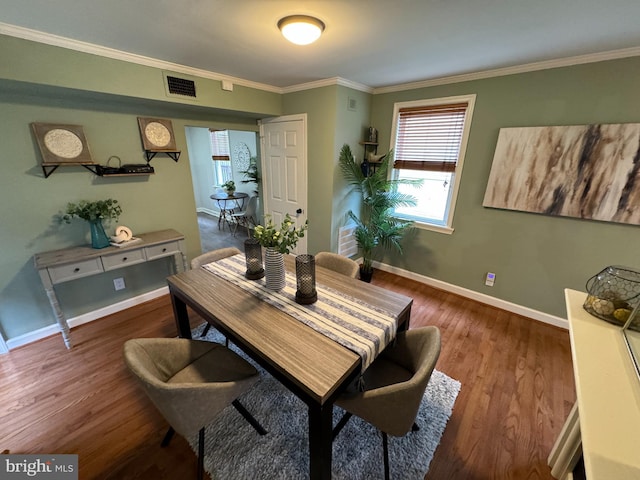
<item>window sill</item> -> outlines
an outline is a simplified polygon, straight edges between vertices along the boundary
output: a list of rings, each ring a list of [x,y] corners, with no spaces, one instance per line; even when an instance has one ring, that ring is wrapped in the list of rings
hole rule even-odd
[[[415,220],[414,226],[419,229],[431,231],[439,233],[451,235],[454,231],[454,229],[450,227],[444,226],[440,226],[424,223]]]

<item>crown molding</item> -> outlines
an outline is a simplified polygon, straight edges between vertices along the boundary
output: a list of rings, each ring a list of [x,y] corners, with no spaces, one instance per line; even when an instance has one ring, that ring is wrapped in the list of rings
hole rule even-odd
[[[174,72],[219,81],[229,81],[237,85],[275,93],[282,93],[282,88],[264,84],[226,75],[151,58],[72,39],[0,22],[0,33],[5,35],[63,48],[113,59]]]
[[[362,91],[366,93],[373,93],[374,89],[373,88],[363,84],[339,77],[335,77],[291,86],[282,88],[282,93],[293,93],[295,92],[336,85],[344,86],[352,89]]]
[[[577,65],[640,56],[640,47],[631,47],[628,48],[605,52],[563,58],[508,67],[465,74],[443,77],[432,79],[409,83],[376,88],[373,89],[373,94],[381,94],[436,86],[510,75]]]

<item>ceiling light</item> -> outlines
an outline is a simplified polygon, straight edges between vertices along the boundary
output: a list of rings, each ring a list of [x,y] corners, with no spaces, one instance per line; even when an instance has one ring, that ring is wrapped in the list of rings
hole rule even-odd
[[[302,45],[310,44],[317,40],[325,29],[325,24],[318,19],[310,16],[302,15],[291,15],[283,18],[279,20],[278,27],[286,39],[295,44]]]

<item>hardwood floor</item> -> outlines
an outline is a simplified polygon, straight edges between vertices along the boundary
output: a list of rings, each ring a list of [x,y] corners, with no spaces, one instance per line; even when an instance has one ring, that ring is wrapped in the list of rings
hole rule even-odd
[[[442,332],[442,352],[436,368],[463,383],[449,422],[426,477],[433,480],[470,479],[551,479],[546,458],[575,399],[568,332],[515,315],[384,272],[375,271],[374,283],[413,297],[412,326],[437,325]],[[0,451],[7,449],[14,453],[78,453],[81,479],[195,479],[195,456],[182,437],[176,436],[167,449],[159,446],[167,425],[130,377],[122,361],[122,344],[131,337],[175,336],[172,307],[167,296],[73,329],[74,348],[67,351],[59,335],[13,350],[0,358]],[[197,316],[192,314],[192,326],[199,324]]]

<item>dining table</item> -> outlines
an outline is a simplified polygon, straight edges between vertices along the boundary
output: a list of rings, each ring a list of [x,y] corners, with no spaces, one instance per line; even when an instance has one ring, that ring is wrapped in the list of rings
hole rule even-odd
[[[259,286],[256,281],[216,274],[206,266],[178,273],[167,278],[178,335],[184,338],[191,338],[190,312],[193,311],[218,330],[304,402],[308,406],[309,470],[311,479],[330,479],[332,455],[332,417],[334,400],[362,374],[363,360],[361,354],[347,347],[307,324],[263,295],[258,295],[250,290]],[[395,330],[408,328],[413,300],[407,296],[316,266],[316,278],[318,290],[317,306],[298,306],[300,311],[305,308],[322,310],[323,302],[335,309],[335,299],[327,298],[336,295],[359,312],[373,312],[374,316],[383,315],[393,319]],[[295,286],[295,255],[285,255],[285,266],[288,275],[293,275]],[[341,322],[350,322],[349,314],[338,314]],[[282,299],[288,294],[274,291],[272,296]],[[237,254],[236,265],[244,261],[244,254]],[[374,358],[368,358],[365,362],[370,363]]]

